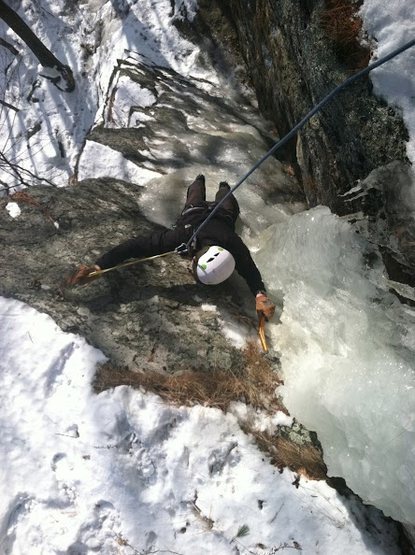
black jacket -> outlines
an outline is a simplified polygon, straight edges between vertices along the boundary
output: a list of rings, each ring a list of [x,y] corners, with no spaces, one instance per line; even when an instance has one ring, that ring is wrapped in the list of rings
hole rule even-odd
[[[112,267],[130,258],[143,258],[171,251],[183,243],[187,243],[196,229],[208,215],[213,204],[205,203],[203,207],[199,207],[185,211],[172,229],[167,229],[154,232],[147,236],[132,238],[112,249],[99,258],[95,263],[103,269]],[[198,234],[196,250],[205,246],[216,245],[227,249],[234,257],[237,271],[246,281],[251,291],[255,296],[258,291],[266,291],[260,273],[253,260],[248,249],[241,239],[233,230],[233,225],[225,211],[219,209],[215,215],[202,229]]]

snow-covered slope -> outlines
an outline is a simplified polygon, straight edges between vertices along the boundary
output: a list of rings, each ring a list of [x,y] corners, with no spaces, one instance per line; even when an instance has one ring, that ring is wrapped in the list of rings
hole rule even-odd
[[[44,180],[64,187],[76,172],[77,161],[87,133],[100,118],[105,107],[104,101],[117,60],[135,53],[150,63],[171,68],[186,75],[217,80],[215,72],[200,69],[197,58],[202,55],[196,47],[182,38],[172,23],[174,18],[181,17],[184,5],[190,18],[194,12],[194,3],[189,1],[173,3],[147,0],[137,3],[98,0],[82,3],[73,3],[62,0],[54,2],[35,2],[25,0],[10,4],[22,15],[42,41],[50,48],[58,59],[72,68],[76,83],[75,92],[65,95],[41,74],[46,74],[33,54],[19,38],[0,21],[2,35],[18,52],[17,56],[5,47],[0,48],[0,72],[5,76],[1,88],[5,101],[16,109],[0,106],[0,126],[3,130],[1,149],[8,161],[0,164],[0,179],[4,184],[17,185],[19,181],[16,165],[24,169],[19,172],[26,184]]]
[[[177,408],[168,406],[157,397],[124,386],[96,395],[90,389],[96,363],[103,361],[103,356],[77,336],[62,333],[51,319],[16,301],[2,299],[0,303],[0,374],[2,443],[0,448],[1,488],[0,518],[1,526],[0,549],[2,553],[15,555],[65,553],[123,554],[161,552],[188,555],[199,553],[229,555],[239,553],[271,554],[287,549],[311,553],[399,554],[395,527],[357,504],[345,500],[324,483],[302,479],[296,488],[294,474],[286,469],[282,474],[266,460],[250,438],[242,433],[234,415],[203,407]]]

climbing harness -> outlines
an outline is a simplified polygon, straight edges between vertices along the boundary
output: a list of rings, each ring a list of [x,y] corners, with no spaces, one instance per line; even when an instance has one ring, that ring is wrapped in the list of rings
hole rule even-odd
[[[186,244],[186,248],[190,247],[203,227],[212,219],[221,205],[259,166],[293,137],[311,118],[315,114],[320,111],[323,107],[327,103],[342,90],[358,79],[362,77],[404,51],[415,45],[415,38],[407,43],[391,52],[391,53],[381,58],[367,67],[348,78],[344,82],[337,86],[317,104],[309,111],[307,115],[288,132],[283,138],[276,142],[274,146],[259,160],[251,168],[228,192],[216,205],[215,207],[195,231],[189,240]]]

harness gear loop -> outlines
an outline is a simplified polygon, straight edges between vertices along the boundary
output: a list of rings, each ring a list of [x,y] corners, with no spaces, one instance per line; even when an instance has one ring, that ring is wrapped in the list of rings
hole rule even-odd
[[[186,243],[182,243],[177,247],[176,248],[174,252],[180,255],[185,255],[189,253],[188,247]]]

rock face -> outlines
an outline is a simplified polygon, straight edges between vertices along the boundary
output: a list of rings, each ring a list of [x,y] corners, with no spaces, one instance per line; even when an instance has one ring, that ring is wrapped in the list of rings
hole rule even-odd
[[[248,73],[255,88],[260,110],[276,124],[280,137],[290,130],[320,100],[353,72],[338,60],[334,48],[322,26],[323,0],[313,0],[294,2],[282,0],[277,5],[269,0],[261,0],[247,3],[237,0],[217,1],[236,29],[239,47],[247,66]],[[404,160],[406,131],[400,117],[382,101],[372,95],[370,82],[366,79],[355,83],[322,109],[299,134],[296,157],[299,165],[304,188],[311,206],[319,203],[329,205],[334,211],[348,213],[350,209],[338,195],[351,188],[357,179],[363,179],[375,168],[397,159]],[[295,156],[293,143],[291,155]]]
[[[173,372],[192,369],[205,370],[216,368],[237,370],[244,362],[244,353],[227,339],[222,327],[237,323],[247,337],[257,341],[255,303],[244,281],[237,275],[220,287],[203,287],[195,283],[189,271],[190,261],[174,255],[111,273],[83,289],[67,289],[62,286],[64,280],[79,263],[92,263],[106,250],[133,236],[148,234],[160,224],[172,225],[182,209],[187,188],[198,173],[206,173],[209,200],[220,180],[233,180],[243,164],[247,166],[262,153],[270,139],[264,122],[240,95],[233,99],[215,84],[201,78],[184,77],[170,69],[159,67],[130,55],[114,67],[101,118],[88,137],[76,169],[77,177],[68,188],[35,186],[15,196],[22,213],[14,220],[4,208],[9,200],[0,198],[0,295],[18,299],[51,316],[63,330],[78,333],[104,352],[114,364],[136,370],[152,369]],[[304,197],[296,179],[283,171],[280,161],[272,160],[263,171],[257,172],[250,184],[262,204],[275,202],[287,205],[290,212],[304,209]],[[258,218],[254,208],[247,207],[242,217]]]
[[[357,215],[354,224],[358,230],[371,239],[376,241],[379,246],[391,280],[415,287],[415,241],[415,222],[413,216],[415,208],[415,197],[412,184],[410,166],[401,162],[396,161],[375,169],[354,190],[344,196],[345,200],[354,203],[356,196],[366,213],[366,217],[362,218]],[[413,295],[408,291],[406,297],[412,299]]]
[[[20,203],[22,214],[13,220],[5,210],[0,210],[0,237],[2,246],[2,263],[0,269],[0,295],[18,299],[51,316],[63,330],[81,334],[92,344],[102,350],[114,364],[133,369],[164,369],[171,372],[187,369],[236,368],[243,363],[243,355],[240,349],[233,347],[221,332],[222,317],[246,326],[247,335],[255,336],[255,314],[249,323],[242,298],[237,292],[240,288],[231,283],[219,288],[203,288],[195,283],[188,269],[188,261],[175,255],[114,272],[84,288],[68,289],[64,287],[64,279],[79,262],[93,263],[100,253],[128,237],[151,232],[156,226],[148,222],[139,209],[140,189],[131,184],[109,179],[86,180],[74,188],[56,189],[38,186],[30,191],[32,205]],[[214,304],[223,307],[224,312],[200,308],[204,305]]]
[[[286,133],[308,113],[314,105],[328,94],[333,88],[359,69],[353,66],[353,51],[340,59],[328,31],[325,18],[326,3],[321,0],[280,1],[260,0],[247,2],[243,0],[216,0],[215,7],[225,17],[225,24],[216,16],[212,32],[228,44],[230,49],[242,54],[248,76],[256,91],[259,108],[266,117],[275,123],[280,137]],[[407,133],[400,116],[381,99],[371,94],[371,84],[369,78],[364,78],[343,91],[314,116],[280,156],[287,157],[296,165],[298,177],[302,183],[309,205],[325,204],[340,216],[359,212],[372,218],[375,207],[366,196],[356,196],[352,199],[344,194],[375,169],[396,161],[407,163],[405,148]],[[391,267],[391,260],[402,262],[415,272],[413,256],[408,256],[408,250],[393,250],[389,247],[384,251],[387,268]],[[404,224],[409,243],[415,238],[408,219]],[[201,21],[208,21],[208,4],[202,1]],[[387,204],[391,198],[387,196],[383,200]],[[381,210],[390,211],[388,207],[383,206]],[[408,171],[407,184],[411,183]]]

